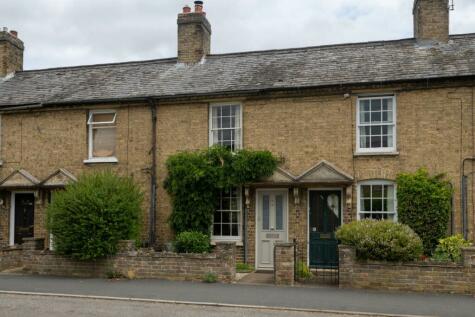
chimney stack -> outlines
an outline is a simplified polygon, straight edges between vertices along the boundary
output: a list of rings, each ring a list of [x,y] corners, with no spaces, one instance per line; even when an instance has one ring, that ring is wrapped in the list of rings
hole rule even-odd
[[[414,36],[418,42],[439,43],[447,43],[449,39],[449,0],[415,0],[414,3],[413,13],[414,17]]]
[[[206,55],[210,54],[211,30],[211,26],[203,9],[203,1],[194,1],[195,7],[193,13],[188,5],[183,8],[183,12],[178,15],[178,63],[193,64],[200,62]]]
[[[10,74],[23,70],[23,58],[24,46],[22,41],[18,37],[18,31],[8,31],[8,28],[4,27],[0,31],[0,78],[5,77]]]

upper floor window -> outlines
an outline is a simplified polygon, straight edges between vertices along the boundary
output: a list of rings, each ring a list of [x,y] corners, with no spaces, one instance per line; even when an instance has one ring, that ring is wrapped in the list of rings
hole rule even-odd
[[[89,162],[110,162],[117,161],[116,156],[116,112],[112,110],[96,110],[90,112],[87,123],[89,132],[89,146],[88,144],[89,158]]]
[[[223,189],[220,194],[217,204],[213,219],[213,232],[212,237],[216,240],[239,240],[241,236],[241,219],[242,215],[241,210],[241,193],[240,188],[233,187],[235,188]]]
[[[210,105],[210,131],[209,135],[210,141],[210,145],[221,145],[229,148],[233,151],[240,149],[242,146],[242,136],[241,123],[242,121],[241,104],[219,104],[219,105]]]
[[[385,97],[367,97],[358,99],[357,112],[357,152],[367,153],[370,152],[396,152],[396,104],[394,95]]]
[[[375,180],[373,181],[361,182],[358,186],[358,219],[367,219],[388,220],[397,221],[397,212],[396,189],[394,182],[379,180]]]

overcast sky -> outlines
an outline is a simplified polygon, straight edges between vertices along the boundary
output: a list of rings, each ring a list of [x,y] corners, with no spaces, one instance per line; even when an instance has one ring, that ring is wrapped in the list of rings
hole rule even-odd
[[[191,0],[5,0],[1,0],[0,23],[7,27],[18,31],[20,37],[25,43],[25,69],[30,69],[162,58],[176,56],[176,15],[185,4],[194,4]],[[308,46],[339,43],[394,39],[412,37],[412,10],[413,0],[204,0],[205,10],[213,28],[212,43],[212,53],[217,53]],[[475,33],[475,0],[455,0],[455,11],[451,13],[451,34]]]

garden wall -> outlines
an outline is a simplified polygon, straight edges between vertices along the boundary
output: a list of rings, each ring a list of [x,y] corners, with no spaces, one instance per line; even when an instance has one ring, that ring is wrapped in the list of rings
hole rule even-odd
[[[353,247],[339,245],[339,262],[340,260],[339,283],[341,288],[352,288],[385,290],[398,291],[421,292],[451,293],[462,294],[475,294],[475,248],[467,248],[463,250],[463,263],[414,262],[404,263],[394,263],[370,261],[360,261],[356,259],[356,252]]]
[[[215,274],[219,281],[230,282],[235,279],[236,255],[236,249],[234,244],[224,243],[217,243],[213,253],[205,254],[181,254],[166,252],[158,252],[142,249],[136,250],[133,241],[120,241],[119,251],[116,256],[94,262],[90,261],[86,262],[73,260],[70,258],[58,255],[51,251],[43,250],[44,240],[32,239],[26,241],[23,245],[23,250],[14,252],[1,251],[0,270],[10,268],[14,266],[19,267],[23,266],[23,271],[32,274],[61,276],[94,277],[121,276],[131,278],[159,278],[175,280],[191,280],[195,281],[202,280],[207,273]]]

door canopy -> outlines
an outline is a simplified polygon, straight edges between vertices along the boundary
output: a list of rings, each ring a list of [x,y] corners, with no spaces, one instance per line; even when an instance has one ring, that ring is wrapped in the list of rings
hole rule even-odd
[[[268,178],[261,181],[253,185],[279,185],[318,184],[349,184],[353,183],[353,177],[329,162],[323,160],[318,163],[299,176],[295,176],[288,172],[280,168],[277,168],[273,175]]]
[[[25,170],[20,169],[13,172],[3,180],[0,183],[0,188],[32,188],[37,186],[41,182]]]

